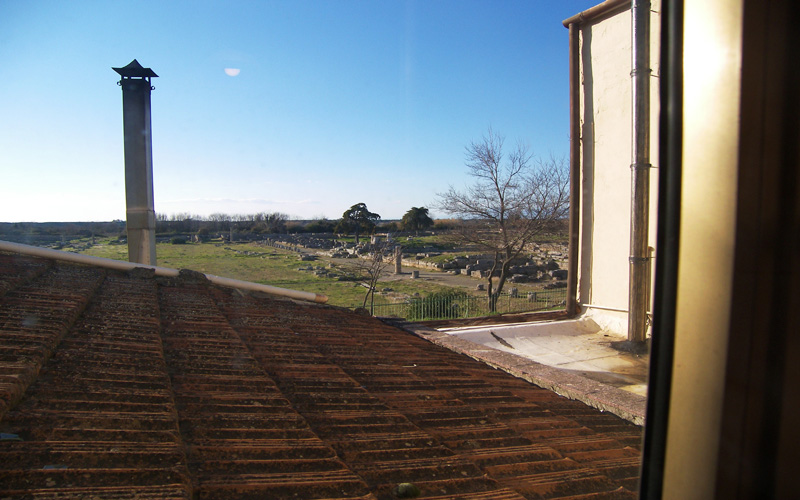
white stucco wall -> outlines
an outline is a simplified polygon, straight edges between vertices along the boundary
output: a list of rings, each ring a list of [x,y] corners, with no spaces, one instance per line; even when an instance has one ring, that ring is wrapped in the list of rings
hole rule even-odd
[[[579,263],[579,301],[584,309],[598,324],[610,330],[627,333],[628,282],[629,280],[632,138],[632,35],[630,9],[581,25],[580,69],[581,75],[582,197]],[[657,167],[658,116],[659,1],[653,1],[651,7],[651,136],[650,163]],[[658,169],[652,168],[650,174],[650,218],[649,245],[655,248]]]

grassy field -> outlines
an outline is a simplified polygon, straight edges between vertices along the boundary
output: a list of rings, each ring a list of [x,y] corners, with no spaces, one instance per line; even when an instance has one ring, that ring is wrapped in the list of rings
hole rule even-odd
[[[350,306],[362,303],[366,289],[356,283],[315,276],[312,272],[297,270],[308,265],[325,266],[325,261],[301,261],[298,253],[253,244],[237,243],[231,244],[214,243],[173,245],[165,243],[157,245],[158,265],[163,267],[194,270],[199,272],[297,290],[326,294],[329,298],[329,305]],[[127,260],[127,245],[97,244],[78,252],[83,254],[120,260]],[[450,289],[440,285],[418,281],[413,283],[392,282],[391,286],[397,294],[428,293]],[[375,304],[389,301],[376,293]]]

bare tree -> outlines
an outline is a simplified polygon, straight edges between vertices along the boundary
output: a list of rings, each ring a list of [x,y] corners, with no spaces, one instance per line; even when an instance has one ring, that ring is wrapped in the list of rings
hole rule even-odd
[[[461,191],[450,186],[447,192],[438,194],[438,208],[461,219],[461,223],[454,234],[460,244],[472,244],[495,257],[488,278],[488,297],[490,310],[495,312],[497,300],[509,275],[509,269],[514,259],[521,256],[538,235],[552,230],[567,217],[569,204],[569,172],[565,160],[551,157],[546,161],[535,159],[524,144],[519,143],[506,156],[503,151],[504,139],[490,129],[481,141],[472,143],[466,147],[466,165],[475,182]]]
[[[359,258],[347,263],[343,266],[343,270],[354,280],[358,282],[367,289],[363,302],[362,307],[366,308],[368,299],[371,305],[370,310],[372,313],[374,302],[374,294],[379,280],[382,276],[386,275],[388,270],[394,261],[393,255],[387,244],[383,243],[372,244],[369,254],[365,257]]]

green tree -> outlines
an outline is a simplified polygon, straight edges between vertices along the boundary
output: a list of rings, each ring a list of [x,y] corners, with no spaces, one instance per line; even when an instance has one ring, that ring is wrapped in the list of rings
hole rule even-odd
[[[422,207],[413,207],[405,213],[401,221],[403,229],[406,231],[413,231],[417,233],[421,230],[425,230],[433,226],[434,222],[428,214],[428,208]]]
[[[355,243],[359,244],[359,234],[371,232],[374,228],[378,220],[380,220],[380,215],[369,211],[365,203],[359,203],[352,206],[344,212],[341,220],[337,227],[337,231],[348,233],[353,232],[355,235]]]

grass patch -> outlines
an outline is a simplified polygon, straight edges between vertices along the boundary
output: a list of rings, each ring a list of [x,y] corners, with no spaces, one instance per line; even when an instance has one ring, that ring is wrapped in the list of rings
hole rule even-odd
[[[362,304],[366,289],[359,284],[351,281],[339,281],[331,277],[317,276],[312,272],[303,270],[310,265],[315,268],[329,264],[324,260],[301,261],[298,253],[250,243],[190,243],[175,245],[168,243],[157,244],[158,266],[179,269],[189,269],[209,274],[290,289],[324,294],[329,297],[329,304],[348,307]],[[375,304],[390,303],[417,295],[424,297],[433,294],[440,294],[457,292],[484,298],[487,292],[475,290],[474,286],[467,289],[421,280],[394,280],[378,282]],[[128,257],[127,245],[102,243],[86,248],[88,241],[82,241],[69,249],[83,254],[126,261]],[[541,289],[541,284],[506,284],[506,292],[515,286],[523,293]],[[430,259],[446,260],[461,254],[446,254]],[[383,288],[392,288],[392,292],[382,293]],[[485,280],[475,280],[475,284],[485,283]]]
[[[362,303],[366,289],[357,283],[316,276],[313,272],[297,270],[309,266],[322,266],[326,263],[321,260],[309,262],[300,260],[300,255],[293,252],[252,244],[188,243],[179,245],[157,244],[157,266],[179,269],[189,269],[209,274],[285,288],[324,294],[329,297],[329,305],[350,306]],[[450,290],[450,287],[419,281],[413,283],[395,282],[379,283],[377,289],[391,287],[397,293],[411,295],[415,293],[425,294]],[[117,245],[99,244],[79,252],[83,254],[120,260],[128,260],[127,245]],[[389,297],[376,293],[376,301],[390,302]]]

